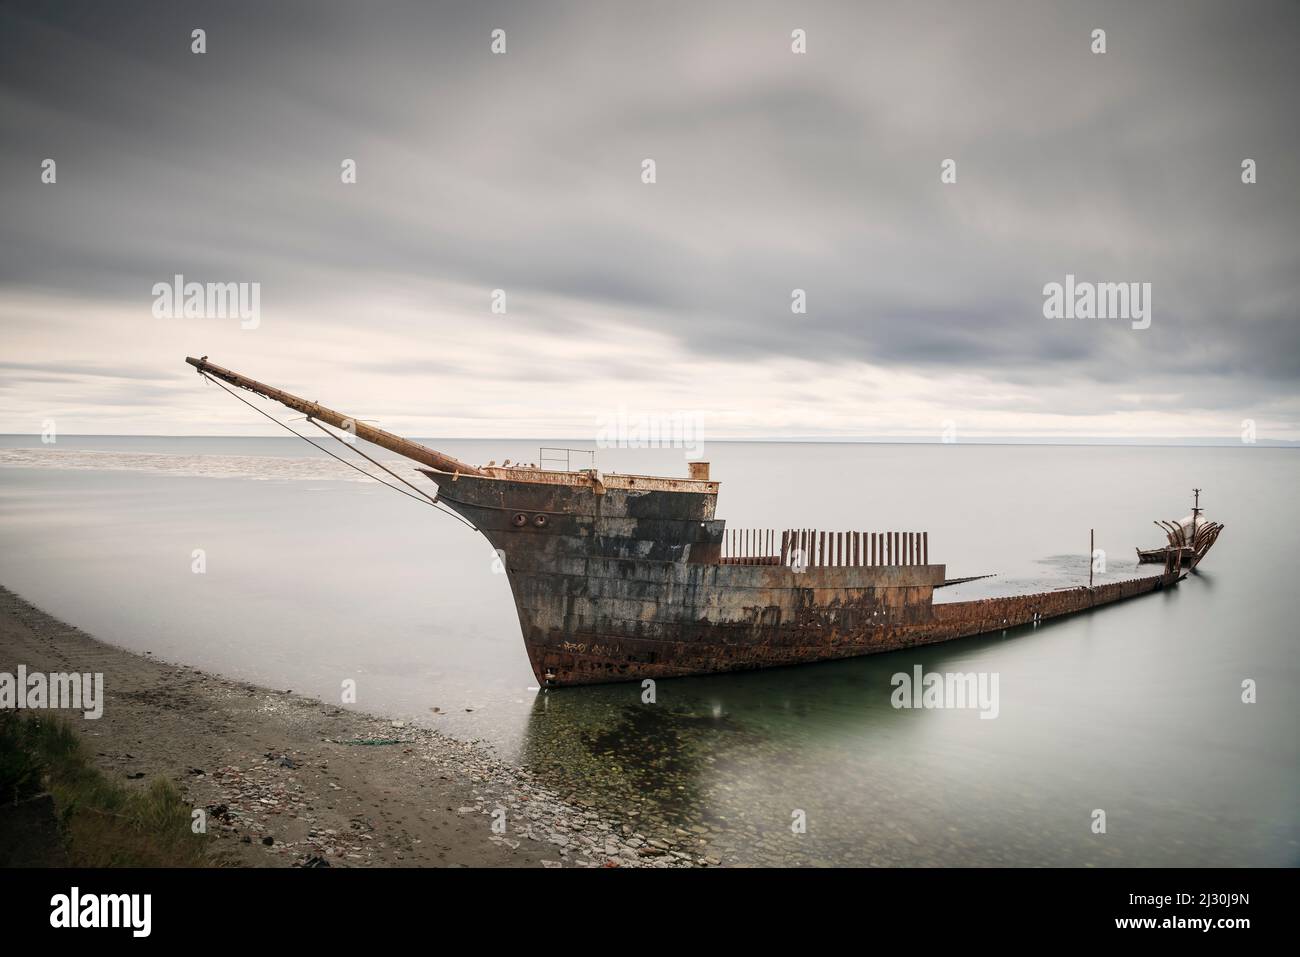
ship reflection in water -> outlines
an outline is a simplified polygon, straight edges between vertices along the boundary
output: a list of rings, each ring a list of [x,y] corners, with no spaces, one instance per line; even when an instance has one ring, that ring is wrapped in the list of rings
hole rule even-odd
[[[634,685],[562,690],[538,695],[528,721],[521,756],[558,792],[623,814],[635,830],[666,831],[692,853],[736,864],[1114,866],[1297,863],[1296,819],[1283,805],[1294,789],[1294,770],[1275,766],[1261,773],[1254,755],[1230,743],[1251,734],[1256,721],[1232,695],[1172,714],[1156,703],[1177,699],[1186,682],[1172,671],[1154,688],[1138,663],[1180,653],[1171,639],[1137,647],[1095,612],[1038,634],[971,639],[959,650],[952,646],[764,672],[660,681],[651,705]],[[926,673],[997,673],[1001,702],[997,719],[981,720],[979,709],[894,708],[895,675],[919,667]],[[1106,811],[1106,834],[1093,833],[1096,809]],[[801,811],[807,830],[795,833]]]
[[[0,583],[116,645],[333,701],[344,677],[358,681],[358,707],[486,742],[506,758],[526,763],[558,791],[729,864],[994,865],[1294,865],[1300,862],[1300,751],[1294,731],[1300,706],[1289,529],[1300,523],[1300,456],[1285,450],[713,444],[709,451],[717,476],[760,475],[763,481],[729,483],[726,508],[739,524],[763,525],[775,514],[812,528],[844,516],[861,526],[928,527],[953,576],[998,575],[943,591],[967,599],[1086,583],[1090,528],[1110,554],[1104,581],[1139,575],[1133,543],[1160,541],[1150,519],[1186,506],[1188,486],[1214,489],[1205,505],[1230,527],[1208,563],[1174,590],[1001,634],[845,661],[714,676],[658,680],[652,705],[638,682],[536,691],[505,576],[493,570],[496,557],[474,532],[363,481],[335,480],[292,439],[60,439],[56,449],[11,436],[0,450]],[[892,677],[922,673],[997,676],[997,718],[980,718],[981,709],[894,708]],[[536,452],[489,443],[448,443],[449,450],[468,460]],[[679,451],[674,462],[606,463],[609,468],[684,471]],[[797,494],[809,473],[824,477],[824,495]],[[193,549],[206,549],[207,574],[191,573]],[[1258,681],[1258,704],[1241,703],[1245,679]],[[1097,810],[1105,811],[1106,833],[1092,832]],[[790,828],[804,811],[806,834]]]

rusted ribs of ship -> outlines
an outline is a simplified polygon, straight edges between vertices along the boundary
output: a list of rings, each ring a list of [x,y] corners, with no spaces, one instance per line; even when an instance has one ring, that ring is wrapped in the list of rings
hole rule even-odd
[[[1151,549],[1137,549],[1139,563],[1158,563],[1167,562],[1174,556],[1180,564],[1188,564],[1194,567],[1204,556],[1214,544],[1223,528],[1221,524],[1205,520],[1204,511],[1199,504],[1200,488],[1193,489],[1194,499],[1191,514],[1178,521],[1155,520],[1155,524],[1167,535],[1167,546]]]
[[[1149,552],[1163,569],[1149,576],[1023,595],[935,604],[934,589],[970,579],[946,579],[946,565],[930,562],[928,533],[890,530],[734,529],[714,516],[720,483],[710,478],[708,462],[690,462],[685,478],[604,473],[597,469],[551,469],[528,465],[476,466],[211,363],[204,359],[186,359],[205,377],[269,398],[302,414],[323,430],[325,423],[417,462],[438,488],[432,498],[473,525],[503,557],[526,650],[540,684],[558,686],[700,674],[828,660],[896,650],[1037,623],[1176,585],[1207,555],[1223,526],[1201,521],[1198,496],[1188,528],[1181,534],[1164,525],[1170,545]]]

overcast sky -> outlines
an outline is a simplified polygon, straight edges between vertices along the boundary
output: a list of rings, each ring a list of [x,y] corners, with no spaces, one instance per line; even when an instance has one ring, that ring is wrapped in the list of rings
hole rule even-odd
[[[1300,4],[1284,3],[563,3],[506,3],[0,3],[0,431],[81,433],[262,434],[273,427],[195,376],[182,358],[194,354],[412,435],[594,437],[601,415],[697,414],[709,436],[938,436],[946,421],[967,436],[1233,436],[1252,418],[1262,439],[1300,439],[1300,136]],[[1070,274],[1092,282],[1151,282],[1151,328],[1113,319],[1045,319],[1043,287]],[[248,330],[231,318],[156,318],[152,286],[179,273],[188,281],[260,283],[260,325]],[[807,314],[791,313],[793,289],[806,289]],[[207,53],[191,53],[192,29],[206,30]],[[1256,160],[1258,183],[1241,183],[1244,158]],[[807,54],[791,52],[793,29],[806,30]],[[940,182],[941,162],[956,160],[956,184]],[[492,290],[506,290],[506,314],[491,312]],[[343,160],[357,161],[357,183],[341,182]],[[505,30],[506,53],[491,53],[491,31]],[[1091,52],[1095,28],[1105,29],[1107,53]],[[56,160],[56,183],[41,182],[44,159]],[[656,162],[657,183],[641,182],[645,158]]]

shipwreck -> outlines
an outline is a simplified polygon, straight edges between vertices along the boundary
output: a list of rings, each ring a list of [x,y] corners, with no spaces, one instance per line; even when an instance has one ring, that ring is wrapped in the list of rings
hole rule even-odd
[[[546,469],[531,465],[473,466],[424,445],[192,356],[185,360],[204,377],[281,403],[348,446],[355,436],[413,461],[437,487],[431,496],[356,449],[352,449],[435,504],[444,505],[484,536],[503,558],[528,657],[539,684],[550,687],[680,676],[799,664],[887,652],[1034,624],[1175,586],[1200,564],[1223,528],[1202,519],[1198,493],[1190,519],[1161,524],[1168,545],[1139,552],[1139,561],[1163,565],[1147,577],[1013,596],[935,604],[934,590],[969,579],[946,579],[946,565],[930,561],[927,532],[734,529],[715,516],[719,487],[705,462],[690,462],[686,478],[603,473],[597,469]]]

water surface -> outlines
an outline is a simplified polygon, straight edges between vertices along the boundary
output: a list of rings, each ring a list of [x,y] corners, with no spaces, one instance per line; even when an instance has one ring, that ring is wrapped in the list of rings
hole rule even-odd
[[[428,724],[486,744],[530,766],[574,798],[697,835],[702,850],[731,863],[1153,865],[1300,864],[1300,703],[1290,545],[1297,527],[1297,454],[1275,449],[713,443],[704,449],[722,486],[718,514],[735,526],[929,531],[931,560],[947,563],[949,577],[995,573],[997,578],[940,593],[948,599],[1086,583],[1089,530],[1108,554],[1104,582],[1138,574],[1132,549],[1163,540],[1151,520],[1182,518],[1198,485],[1210,518],[1228,526],[1200,573],[1171,591],[1040,626],[913,651],[820,665],[658,682],[656,704],[643,704],[638,684],[539,692],[527,663],[507,583],[485,541],[462,525],[351,473],[294,439],[61,438],[54,447],[13,435],[0,440],[0,581],[46,609],[115,644],[249,680],[338,700],[344,679],[357,681],[359,708]],[[992,721],[968,711],[896,710],[890,705],[891,676],[919,664],[927,671],[997,673],[1001,713]],[[686,474],[681,451],[601,450],[605,470]],[[537,460],[534,443],[446,441],[438,446],[467,461]],[[1245,679],[1258,681],[1258,704],[1240,701]],[[1106,834],[1091,832],[1094,810],[1106,811]],[[808,833],[791,833],[792,813],[805,814]],[[207,571],[194,574],[194,550],[202,549]]]

